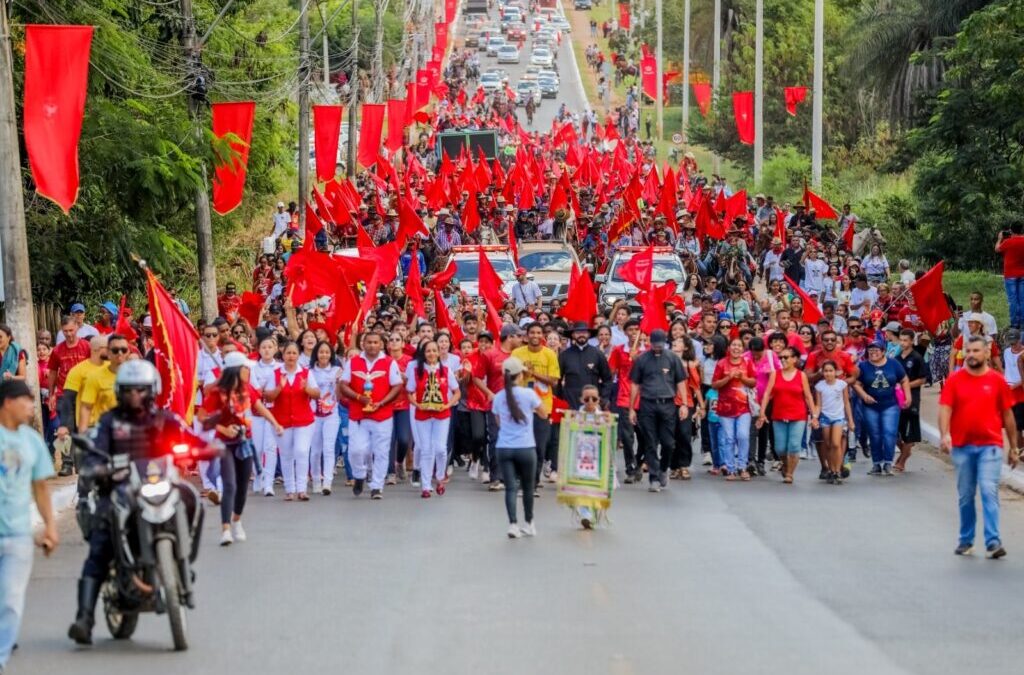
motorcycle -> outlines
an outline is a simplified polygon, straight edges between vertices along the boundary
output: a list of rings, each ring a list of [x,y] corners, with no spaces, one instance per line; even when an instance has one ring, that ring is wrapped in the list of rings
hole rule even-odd
[[[87,539],[93,517],[106,517],[115,551],[114,561],[100,592],[106,624],[113,639],[129,639],[136,629],[140,612],[153,612],[168,615],[174,649],[179,652],[188,649],[186,610],[194,608],[193,586],[195,575],[192,566],[198,554],[204,511],[196,489],[184,479],[180,468],[199,460],[210,460],[220,455],[220,447],[208,446],[199,448],[186,444],[174,445],[170,453],[139,459],[120,452],[111,456],[97,450],[89,439],[77,435],[72,439],[78,451],[100,458],[102,462],[81,472],[79,477],[93,484],[79,513],[79,525]],[[100,487],[110,487],[111,510],[106,514],[96,515]]]

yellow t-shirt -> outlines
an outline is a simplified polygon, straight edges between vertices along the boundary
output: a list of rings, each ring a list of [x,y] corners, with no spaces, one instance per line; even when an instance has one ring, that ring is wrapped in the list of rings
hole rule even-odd
[[[114,388],[116,373],[110,370],[109,366],[102,366],[87,377],[78,398],[79,403],[91,405],[90,425],[94,427],[102,415],[116,406],[117,402]]]
[[[84,384],[90,375],[100,369],[105,367],[106,364],[94,364],[88,359],[77,364],[69,371],[65,381],[64,390],[76,392],[75,416],[77,421],[80,413],[81,403]]]
[[[528,369],[536,373],[558,380],[560,376],[560,372],[557,354],[550,348],[542,346],[540,350],[535,352],[530,350],[529,346],[523,346],[514,350],[511,355],[521,360]],[[525,373],[526,386],[532,387],[541,399],[544,410],[550,414],[553,403],[553,396],[552,387],[532,379],[528,373]]]

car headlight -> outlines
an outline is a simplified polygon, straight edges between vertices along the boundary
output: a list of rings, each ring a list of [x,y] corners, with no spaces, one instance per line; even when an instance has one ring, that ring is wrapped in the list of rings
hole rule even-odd
[[[606,295],[604,298],[604,302],[609,305],[613,305],[622,298],[617,295]]]

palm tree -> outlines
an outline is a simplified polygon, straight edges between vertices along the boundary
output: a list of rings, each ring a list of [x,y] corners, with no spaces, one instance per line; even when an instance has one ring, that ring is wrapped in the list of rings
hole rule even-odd
[[[867,0],[855,24],[858,28],[852,37],[853,45],[848,62],[855,80],[866,83],[866,88],[883,102],[893,124],[903,126],[911,122],[918,111],[919,97],[936,91],[944,78],[946,65],[943,55],[944,49],[950,45],[962,22],[972,13],[990,4],[994,0]]]

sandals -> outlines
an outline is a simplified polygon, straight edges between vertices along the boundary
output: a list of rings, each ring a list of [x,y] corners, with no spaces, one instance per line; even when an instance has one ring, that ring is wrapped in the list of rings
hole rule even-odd
[[[295,496],[293,493],[289,493],[285,495],[284,501],[288,502],[293,501],[295,500]]]
[[[785,484],[792,484],[793,482],[793,477],[791,476],[785,476],[782,482]]]
[[[298,500],[304,502],[309,501],[309,496],[305,493],[299,493],[298,496]]]
[[[749,472],[746,470],[744,470],[740,472],[740,479],[745,482],[749,481],[751,480],[751,476]]]
[[[691,480],[691,474],[688,468],[683,468],[679,470],[679,478],[683,480]]]

